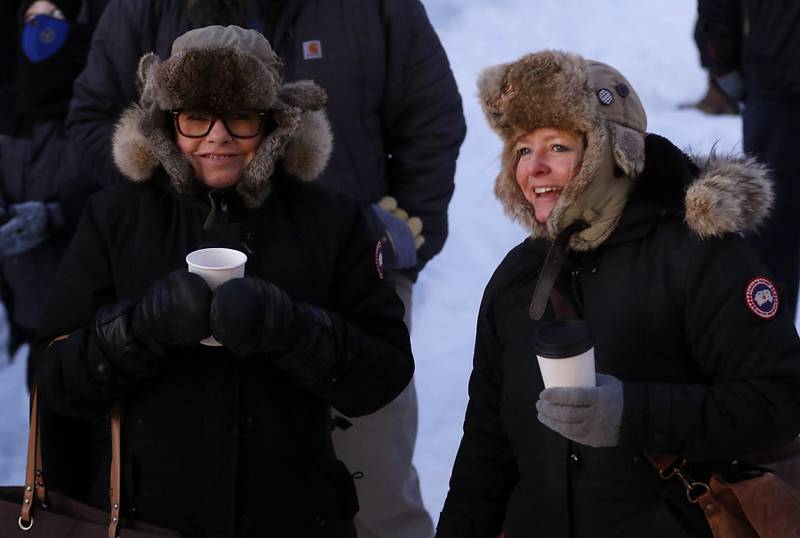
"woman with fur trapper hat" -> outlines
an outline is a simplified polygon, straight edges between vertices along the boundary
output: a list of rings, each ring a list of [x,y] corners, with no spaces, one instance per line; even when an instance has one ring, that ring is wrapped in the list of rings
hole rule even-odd
[[[48,487],[65,490],[102,509],[108,510],[108,412],[113,403],[123,403],[121,515],[171,528],[188,537],[279,536],[355,537],[352,519],[358,507],[350,471],[336,459],[331,443],[330,406],[352,416],[370,413],[392,400],[411,379],[413,364],[401,303],[382,276],[379,247],[369,237],[358,203],[323,190],[310,182],[324,167],[333,142],[323,111],[325,93],[312,82],[283,83],[278,73],[279,60],[262,34],[232,26],[214,26],[191,31],[177,39],[166,62],[147,54],[138,67],[141,97],[119,120],[114,139],[114,160],[132,182],[106,189],[91,199],[62,265],[35,353],[41,405],[53,419],[43,449]],[[229,247],[247,254],[246,277],[229,281],[212,292],[202,278],[186,271],[185,255],[204,247]],[[212,334],[222,346],[213,348],[198,343]],[[54,436],[69,419],[69,439]]]
[[[479,80],[479,94],[488,122],[503,140],[502,166],[494,188],[507,213],[529,230],[531,236],[507,255],[487,286],[479,314],[469,403],[464,429],[437,535],[441,538],[497,537],[503,531],[506,538],[699,537],[712,535],[699,506],[689,503],[680,484],[663,481],[644,455],[668,453],[686,457],[696,480],[705,480],[715,471],[736,479],[734,461],[756,451],[781,446],[798,437],[800,405],[800,345],[792,320],[781,307],[781,292],[738,233],[755,227],[764,219],[772,202],[771,185],[762,166],[744,159],[690,158],[662,137],[646,133],[646,114],[631,84],[615,68],[568,53],[546,50],[484,71]],[[595,387],[544,387],[532,342],[536,329],[556,317],[582,317],[593,333],[597,375]]]

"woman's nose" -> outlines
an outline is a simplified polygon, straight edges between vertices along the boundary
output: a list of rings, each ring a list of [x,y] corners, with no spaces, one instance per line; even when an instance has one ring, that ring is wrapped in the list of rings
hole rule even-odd
[[[217,118],[212,127],[206,138],[209,142],[220,143],[231,142],[232,137],[224,125],[223,121],[219,118]]]
[[[531,153],[527,160],[528,170],[528,174],[534,176],[540,176],[545,174],[549,171],[549,167],[546,159],[543,155],[536,153]]]

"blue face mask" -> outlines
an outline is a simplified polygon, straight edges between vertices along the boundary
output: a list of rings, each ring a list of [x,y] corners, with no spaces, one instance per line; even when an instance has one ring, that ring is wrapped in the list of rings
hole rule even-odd
[[[57,19],[47,15],[40,14],[33,17],[26,23],[22,35],[22,51],[31,62],[38,63],[54,56],[62,47],[67,39],[70,25],[67,21]]]

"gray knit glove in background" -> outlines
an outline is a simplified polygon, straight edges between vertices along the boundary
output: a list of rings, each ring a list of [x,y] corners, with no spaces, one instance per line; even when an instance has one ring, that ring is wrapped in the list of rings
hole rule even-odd
[[[596,374],[597,387],[553,387],[543,390],[536,405],[539,421],[554,431],[575,442],[594,447],[616,447],[619,441],[623,407],[623,384],[611,375]]]
[[[49,236],[48,223],[49,218],[47,207],[43,202],[31,201],[13,205],[8,209],[7,220],[0,228],[0,257],[11,256],[27,251],[45,242]]]

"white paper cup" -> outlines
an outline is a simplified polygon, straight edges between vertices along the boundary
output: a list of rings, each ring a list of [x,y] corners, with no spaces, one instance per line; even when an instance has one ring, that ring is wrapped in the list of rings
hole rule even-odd
[[[212,291],[230,279],[243,277],[247,257],[244,253],[237,250],[225,248],[206,248],[191,252],[185,257],[189,273],[197,274],[204,279]],[[203,345],[217,346],[221,345],[212,335],[200,341]]]
[[[592,334],[587,324],[580,320],[557,320],[541,325],[534,336],[534,346],[545,388],[560,386],[565,387],[596,387],[594,351]]]
[[[545,388],[560,386],[561,387],[596,387],[594,352],[593,347],[585,352],[576,356],[564,358],[550,358],[537,355],[539,365]]]

